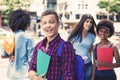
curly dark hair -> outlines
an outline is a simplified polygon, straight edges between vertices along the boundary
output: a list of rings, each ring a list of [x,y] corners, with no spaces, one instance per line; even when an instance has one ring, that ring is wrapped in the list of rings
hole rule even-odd
[[[28,12],[24,10],[20,9],[16,10],[14,10],[11,14],[10,18],[9,19],[9,26],[12,30],[14,32],[18,30],[23,30],[24,32],[27,28],[28,27],[30,26],[30,16]]]
[[[100,28],[104,28],[105,27],[109,29],[110,31],[110,35],[107,37],[111,37],[114,33],[114,29],[113,22],[109,20],[101,20],[98,24],[96,28],[98,34],[98,30],[99,32]]]

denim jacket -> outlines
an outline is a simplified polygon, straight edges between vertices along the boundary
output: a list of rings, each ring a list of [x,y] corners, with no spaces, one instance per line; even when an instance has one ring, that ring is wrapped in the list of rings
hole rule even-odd
[[[34,42],[32,38],[31,38],[27,35],[26,34],[24,31],[20,30],[16,32],[15,33],[15,59],[12,63],[11,61],[10,64],[8,67],[8,71],[7,74],[8,72],[8,77],[13,80],[23,80],[28,77],[28,74],[29,62],[32,56],[34,48]]]

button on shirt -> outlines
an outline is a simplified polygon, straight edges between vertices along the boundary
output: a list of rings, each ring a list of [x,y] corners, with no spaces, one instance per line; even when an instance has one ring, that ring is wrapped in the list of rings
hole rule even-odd
[[[58,56],[58,50],[59,46],[63,40],[61,38],[58,33],[58,36],[49,43],[49,46],[47,50],[46,51],[45,45],[47,41],[47,38],[43,39],[42,41],[37,44],[34,50],[33,56],[30,62],[30,66],[29,71],[32,70],[36,71],[36,62],[37,50],[40,49],[47,54],[51,56],[51,58],[47,74],[47,80],[61,80],[61,77],[63,73],[64,79],[65,80],[74,80],[75,70],[75,53],[71,43],[69,42],[65,42],[63,46],[62,55],[60,56]],[[61,63],[62,63],[62,66],[58,65]]]

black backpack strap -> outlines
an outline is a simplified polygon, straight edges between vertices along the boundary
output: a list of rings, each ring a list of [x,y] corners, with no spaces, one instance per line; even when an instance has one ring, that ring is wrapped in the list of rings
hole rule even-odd
[[[94,55],[95,59],[97,59],[97,48],[98,44],[95,44]]]
[[[111,48],[113,44],[113,43],[108,47]]]

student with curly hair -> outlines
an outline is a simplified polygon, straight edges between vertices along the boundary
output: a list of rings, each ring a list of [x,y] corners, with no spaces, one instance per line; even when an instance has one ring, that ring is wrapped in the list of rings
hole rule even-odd
[[[97,43],[94,47],[94,67],[92,80],[117,80],[116,77],[116,75],[113,69],[119,67],[120,67],[120,57],[117,47],[110,41],[107,39],[110,37],[114,34],[114,27],[112,22],[108,20],[103,20],[99,22],[97,26],[97,32],[99,39],[100,37],[100,42]],[[114,64],[113,61],[113,57],[114,57],[116,61]]]
[[[24,80],[28,79],[28,74],[29,62],[32,56],[33,51],[34,47],[34,45],[33,47],[34,43],[33,39],[26,34],[25,31],[28,28],[26,27],[30,27],[30,17],[28,13],[25,11],[20,9],[18,10],[14,10],[11,15],[9,19],[9,26],[12,31],[13,31],[14,35],[14,41],[15,45],[13,51],[14,52],[10,54],[10,58],[9,63],[7,74],[10,80]]]

